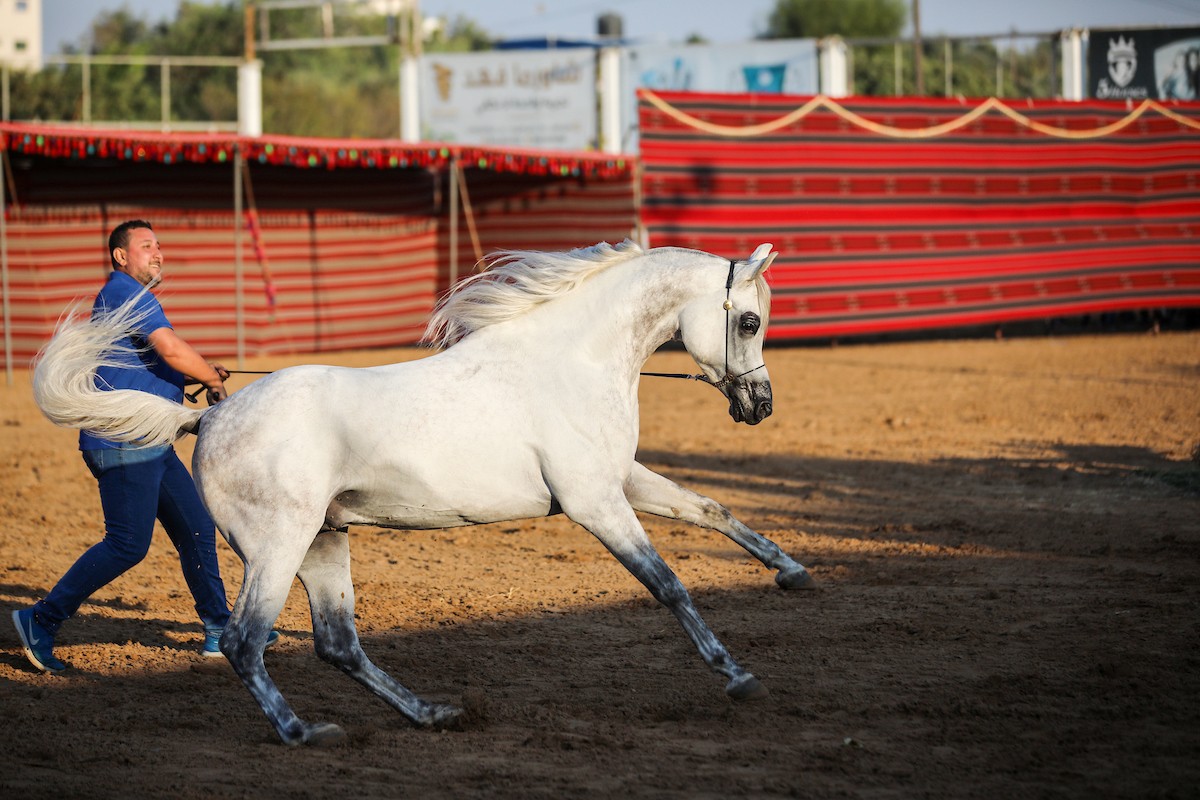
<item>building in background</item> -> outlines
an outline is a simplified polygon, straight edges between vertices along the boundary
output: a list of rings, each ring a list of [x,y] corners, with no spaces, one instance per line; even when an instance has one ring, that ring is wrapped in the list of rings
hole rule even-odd
[[[11,68],[31,70],[40,70],[42,66],[42,33],[43,21],[42,0],[0,0],[0,63]]]

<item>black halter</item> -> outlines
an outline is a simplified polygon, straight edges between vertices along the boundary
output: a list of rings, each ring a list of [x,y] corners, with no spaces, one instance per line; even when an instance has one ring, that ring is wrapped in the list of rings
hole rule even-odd
[[[685,379],[695,380],[709,384],[721,390],[730,383],[752,372],[765,367],[765,362],[738,375],[731,375],[729,371],[729,344],[732,334],[730,323],[730,313],[732,309],[731,293],[737,261],[729,259],[729,269],[725,286],[726,292],[726,297],[723,304],[726,316],[724,376],[719,380],[714,382],[703,374],[646,372],[639,373],[643,376]]]

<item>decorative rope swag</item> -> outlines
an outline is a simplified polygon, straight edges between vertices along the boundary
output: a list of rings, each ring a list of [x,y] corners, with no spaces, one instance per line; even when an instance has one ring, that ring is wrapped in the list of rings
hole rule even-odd
[[[800,107],[774,120],[750,126],[731,126],[708,122],[679,109],[667,102],[650,90],[642,89],[641,94],[650,104],[674,119],[688,126],[714,135],[730,137],[753,137],[765,135],[783,129],[819,109],[825,109],[863,130],[889,137],[907,139],[933,138],[951,133],[972,123],[990,111],[996,111],[1031,130],[1054,137],[1079,140],[1101,138],[1121,131],[1149,111],[1154,111],[1192,129],[1200,130],[1200,121],[1188,118],[1153,100],[1145,100],[1119,121],[1089,130],[1075,130],[1043,124],[1022,114],[997,98],[990,98],[956,119],[925,128],[900,128],[872,121],[846,108],[836,101],[824,95],[817,95]]]

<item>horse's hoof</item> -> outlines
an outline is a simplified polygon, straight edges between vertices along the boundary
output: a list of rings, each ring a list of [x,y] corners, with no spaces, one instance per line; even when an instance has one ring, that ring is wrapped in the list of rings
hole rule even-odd
[[[462,728],[464,719],[464,709],[448,704],[431,704],[426,714],[420,723],[421,727],[436,730],[458,730]]]
[[[803,566],[796,566],[795,568],[783,570],[776,574],[775,579],[776,583],[782,588],[786,590],[805,589],[815,589],[817,585],[815,581]]]
[[[755,677],[748,673],[738,678],[732,679],[727,686],[725,691],[729,697],[736,701],[745,701],[762,699],[767,697],[769,693],[765,686]]]
[[[338,745],[345,741],[346,737],[345,733],[338,725],[331,723],[318,723],[310,727],[305,733],[304,744],[315,747],[329,747]]]

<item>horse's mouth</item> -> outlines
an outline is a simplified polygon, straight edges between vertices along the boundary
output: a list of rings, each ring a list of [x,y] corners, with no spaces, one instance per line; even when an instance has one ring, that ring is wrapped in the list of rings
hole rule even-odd
[[[771,415],[773,408],[772,390],[769,382],[730,383],[726,389],[726,395],[729,401],[729,413],[734,422],[743,422],[749,425],[756,425]]]

